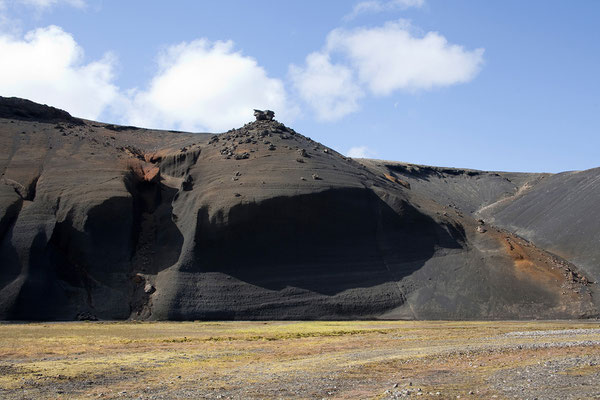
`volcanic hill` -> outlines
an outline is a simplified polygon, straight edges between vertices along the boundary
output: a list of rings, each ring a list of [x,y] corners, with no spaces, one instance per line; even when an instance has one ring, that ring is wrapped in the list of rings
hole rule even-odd
[[[61,110],[17,98],[0,98],[0,320],[128,319],[175,320],[212,319],[350,319],[354,318],[465,319],[596,318],[600,304],[596,282],[600,277],[600,169],[556,174],[521,174],[432,167],[377,160],[348,158],[259,113],[259,120],[218,135],[141,129],[78,119]]]

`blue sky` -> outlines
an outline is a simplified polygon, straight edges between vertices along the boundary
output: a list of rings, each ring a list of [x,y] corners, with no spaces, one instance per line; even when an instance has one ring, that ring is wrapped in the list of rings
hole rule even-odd
[[[502,1],[420,0],[319,1],[184,1],[0,0],[0,95],[25,97],[67,109],[74,115],[110,122],[161,128],[220,132],[252,120],[252,107],[274,108],[278,119],[306,135],[346,154],[425,164],[494,170],[559,172],[600,166],[600,23],[600,1],[506,0]]]

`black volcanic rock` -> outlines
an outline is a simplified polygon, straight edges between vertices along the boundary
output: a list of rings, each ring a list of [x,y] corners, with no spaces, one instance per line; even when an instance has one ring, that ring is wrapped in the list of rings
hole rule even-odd
[[[80,119],[72,117],[68,112],[49,106],[40,104],[24,99],[13,97],[8,98],[0,96],[0,118],[21,120],[26,121],[51,122],[66,122],[79,125],[83,123]]]
[[[257,121],[266,120],[270,121],[274,119],[274,112],[271,110],[259,110],[255,109],[254,112],[254,117],[255,115]]]
[[[507,222],[495,228],[493,217],[485,215],[485,234],[477,216],[539,177],[415,166],[371,160],[353,161],[269,118],[261,118],[238,129],[217,135],[159,131],[82,121],[80,125],[0,117],[0,145],[8,151],[0,155],[0,319],[127,319],[328,319],[367,318],[446,319],[499,318],[577,318],[597,315],[594,285],[574,259],[561,258],[512,233]]]

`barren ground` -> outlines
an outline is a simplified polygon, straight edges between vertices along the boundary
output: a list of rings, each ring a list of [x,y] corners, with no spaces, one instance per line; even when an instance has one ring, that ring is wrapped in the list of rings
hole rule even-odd
[[[398,398],[411,396],[445,398],[512,398],[535,399],[598,398],[600,394],[600,323],[594,321],[499,322],[181,322],[150,323],[116,322],[63,323],[5,323],[0,325],[0,399],[50,399],[98,398],[111,399],[236,398]]]

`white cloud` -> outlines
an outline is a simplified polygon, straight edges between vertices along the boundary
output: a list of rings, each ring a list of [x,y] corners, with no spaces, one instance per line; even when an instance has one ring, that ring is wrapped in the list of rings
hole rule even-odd
[[[202,39],[169,47],[159,54],[157,73],[145,88],[119,89],[114,83],[115,58],[109,54],[96,61],[85,61],[83,51],[71,35],[56,26],[31,30],[24,37],[0,33],[0,94],[4,96],[19,96],[65,109],[76,116],[92,119],[110,115],[111,121],[148,127],[200,131],[219,131],[238,126],[252,119],[252,108],[273,108],[279,120],[293,119],[298,111],[288,97],[282,80],[270,77],[255,59],[236,51],[232,42],[212,42]],[[315,114],[318,120],[333,121],[360,109],[360,101],[368,91],[374,96],[385,96],[397,91],[411,92],[466,82],[475,77],[483,62],[483,49],[469,50],[451,43],[438,33],[414,34],[409,23],[400,21],[373,28],[337,29],[330,33],[322,50],[309,54],[302,66],[289,65],[289,78],[297,94]]]
[[[23,21],[18,17],[19,13],[14,11],[22,11],[30,19],[39,19],[44,12],[56,6],[69,6],[82,9],[87,7],[87,0],[0,0],[0,32],[12,32],[19,35],[22,31]]]
[[[55,25],[30,31],[22,37],[0,33],[0,95],[21,97],[67,110],[74,116],[96,120],[109,115],[111,121],[148,127],[188,130],[223,130],[239,126],[253,118],[252,108],[267,108],[275,110],[278,119],[293,118],[298,111],[288,100],[282,80],[267,77],[266,71],[253,59],[233,50],[233,42],[211,42],[199,40],[170,47],[160,54],[158,71],[146,89],[123,90],[115,85],[113,73],[116,62],[115,56],[107,54],[101,59],[89,62],[84,61],[84,52],[71,35]]]
[[[304,67],[290,65],[290,77],[299,95],[306,104],[316,112],[318,120],[336,120],[359,109],[359,101],[367,90],[374,96],[385,96],[397,91],[413,92],[464,83],[474,79],[483,64],[483,49],[467,50],[462,46],[449,43],[445,37],[436,32],[430,32],[423,35],[416,34],[408,21],[402,20],[395,22],[390,22],[376,28],[339,29],[333,30],[328,36],[323,50],[307,55]],[[336,56],[336,63],[330,61]]]
[[[295,88],[302,99],[315,111],[317,119],[327,121],[335,120],[355,111],[359,108],[358,99],[363,96],[363,92],[355,82],[352,70],[344,65],[332,64],[328,54],[316,52],[309,54],[306,58],[306,67],[299,67],[294,65],[290,66],[290,77]]]
[[[483,49],[467,50],[462,46],[448,43],[445,37],[436,32],[429,32],[422,37],[414,36],[406,21],[385,23],[382,27],[370,28],[359,28],[354,30],[336,29],[329,34],[327,40],[327,48],[329,52],[341,52],[357,71],[361,83],[366,84],[374,95],[386,95],[396,90],[406,90],[411,91],[452,85],[470,81],[477,75],[483,62]]]
[[[293,116],[295,108],[289,104],[282,80],[268,77],[266,71],[252,58],[235,51],[232,41],[212,43],[203,39],[188,43],[184,43],[170,47],[159,56],[159,70],[147,89],[134,93],[126,118],[128,123],[137,125],[186,130],[223,130],[239,126],[251,119],[253,108],[266,108],[274,110],[277,117],[289,118]]]
[[[83,0],[13,0],[13,2],[22,4],[36,8],[41,9],[47,9],[53,6],[60,5],[67,5],[79,8],[83,8],[86,6],[86,2]]]
[[[56,6],[69,6],[82,9],[87,6],[86,0],[0,0],[0,18],[9,19],[9,11],[13,11],[20,7],[25,8],[31,17],[31,10],[35,11],[34,16],[38,17],[44,12]],[[14,19],[13,15],[10,19]]]
[[[353,19],[359,15],[365,13],[375,13],[387,11],[391,11],[397,9],[420,8],[425,4],[425,0],[390,0],[388,1],[374,0],[360,2],[355,5],[351,13],[344,17],[344,19],[349,20]]]
[[[372,158],[376,156],[376,153],[372,150],[366,146],[356,146],[358,147],[354,147],[350,148],[347,152],[347,157],[358,158]]]
[[[112,84],[113,77],[114,59],[109,53],[99,60],[84,64],[83,51],[70,34],[55,25],[30,31],[22,38],[5,34],[0,36],[0,91],[3,96],[17,96],[65,109],[77,117],[96,119],[107,105],[118,97],[118,88]]]

